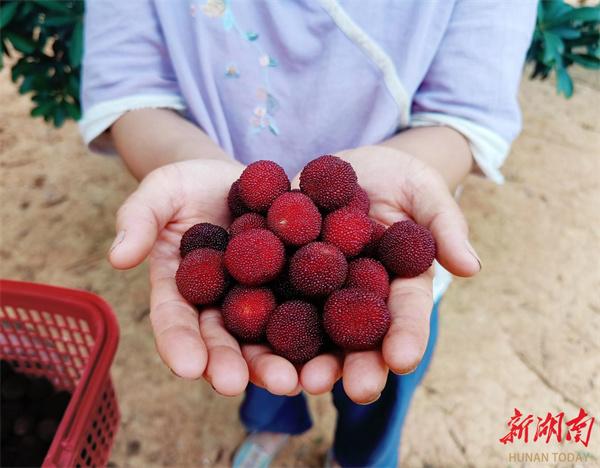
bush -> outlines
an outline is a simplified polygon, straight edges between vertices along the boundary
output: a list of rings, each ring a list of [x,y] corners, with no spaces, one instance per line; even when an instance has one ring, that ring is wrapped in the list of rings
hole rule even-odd
[[[590,7],[574,8],[560,0],[545,0],[539,2],[536,25],[532,43],[527,55],[527,60],[534,63],[532,78],[546,79],[553,70],[556,75],[556,82],[557,92],[571,98],[573,91],[573,82],[566,68],[574,64],[596,70],[600,68],[600,6]]]
[[[0,0],[0,27],[3,54],[0,54],[0,70],[3,66],[3,55],[10,55],[9,43],[18,53],[19,57],[12,67],[11,74],[13,82],[18,83],[20,94],[31,93],[35,105],[31,112],[33,117],[41,117],[59,127],[68,119],[78,120],[80,116],[79,88],[83,42],[83,22],[84,2],[80,0]],[[534,64],[531,78],[545,79],[554,71],[556,78],[557,91],[569,98],[573,92],[573,83],[567,69],[574,64],[596,70],[600,68],[600,6],[592,7],[574,8],[559,0],[542,0],[538,6],[538,14],[534,36],[526,59]]]
[[[3,0],[0,4],[0,26],[3,54],[0,55],[0,70],[3,66],[3,55],[10,56],[9,43],[19,54],[11,69],[12,82],[19,83],[20,94],[32,93],[31,98],[35,104],[31,112],[33,117],[41,117],[59,127],[68,119],[78,120],[80,116],[79,88],[83,41],[83,19],[84,1],[16,0]]]

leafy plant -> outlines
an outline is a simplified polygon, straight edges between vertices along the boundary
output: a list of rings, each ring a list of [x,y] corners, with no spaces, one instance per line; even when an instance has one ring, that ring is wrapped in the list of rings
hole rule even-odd
[[[596,70],[600,69],[600,6],[575,8],[567,4],[562,0],[541,0],[538,5],[537,20],[533,40],[527,55],[527,60],[534,63],[531,79],[536,78],[546,79],[553,70],[556,74],[556,82],[557,92],[571,98],[573,91],[573,82],[567,70],[572,64],[577,64],[587,68]]]
[[[31,99],[36,103],[30,114],[35,117],[42,117],[48,122],[52,121],[56,127],[60,127],[67,118],[76,120],[80,118],[79,90],[83,40],[83,19],[84,1],[44,0],[1,0],[0,5],[0,30],[3,54],[0,54],[0,69],[3,68],[3,55],[11,56],[9,44],[18,52],[18,58],[12,66],[11,73],[12,81],[19,84],[20,94],[32,93]]]

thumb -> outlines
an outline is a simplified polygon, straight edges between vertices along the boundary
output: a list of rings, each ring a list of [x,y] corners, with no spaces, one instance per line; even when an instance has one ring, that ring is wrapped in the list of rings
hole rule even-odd
[[[411,198],[412,205],[411,210],[415,221],[427,227],[432,233],[437,245],[437,258],[441,265],[453,274],[466,277],[476,275],[481,269],[481,261],[469,241],[467,223],[461,210],[449,191],[443,179],[434,177],[432,181],[427,182],[427,187],[417,188]]]
[[[154,245],[160,231],[170,220],[174,215],[176,210],[169,194],[165,192],[164,174],[160,171],[154,171],[143,180],[135,192],[131,194],[119,209],[116,218],[116,236],[109,251],[109,260],[113,267],[119,269],[127,269],[135,267],[145,259]]]

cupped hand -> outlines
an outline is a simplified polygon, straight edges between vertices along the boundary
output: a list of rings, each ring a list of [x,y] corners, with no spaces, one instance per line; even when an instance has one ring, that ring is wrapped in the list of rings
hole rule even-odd
[[[286,360],[271,353],[267,346],[257,345],[240,346],[235,338],[226,331],[218,309],[207,308],[199,312],[179,294],[175,281],[175,273],[180,262],[179,245],[182,234],[193,225],[204,221],[227,227],[231,219],[226,200],[231,185],[240,175],[245,167],[236,162],[217,160],[190,160],[163,166],[147,175],[136,190],[121,207],[117,214],[117,235],[109,254],[109,260],[115,268],[124,269],[133,268],[149,256],[151,288],[150,316],[157,349],[163,361],[178,376],[188,379],[196,379],[204,376],[219,393],[230,396],[242,393],[250,380],[276,394],[288,394],[298,390],[298,375],[294,366]]]
[[[339,153],[340,157],[352,164],[358,176],[359,183],[369,195],[371,203],[369,216],[378,222],[387,226],[404,219],[411,218],[431,231],[437,243],[437,260],[446,269],[458,276],[472,276],[480,270],[480,263],[468,241],[468,227],[460,209],[451,195],[446,183],[437,171],[409,154],[390,148],[378,146],[369,146]],[[392,281],[388,305],[392,318],[390,329],[384,339],[381,351],[350,352],[343,355],[321,355],[306,363],[300,371],[300,386],[310,393],[317,394],[329,391],[337,380],[342,376],[344,389],[349,398],[358,403],[368,403],[377,399],[385,386],[389,370],[397,374],[409,373],[417,367],[424,354],[429,336],[429,323],[433,302],[432,284],[434,272],[432,267],[420,276],[408,279],[396,279]],[[297,177],[292,185],[299,185]]]

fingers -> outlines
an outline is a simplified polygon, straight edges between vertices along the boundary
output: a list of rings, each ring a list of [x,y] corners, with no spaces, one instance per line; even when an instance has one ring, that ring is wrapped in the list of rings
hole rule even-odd
[[[417,367],[425,352],[429,336],[429,323],[430,315],[433,305],[432,290],[433,268],[416,278],[404,279],[396,279],[392,282],[388,305],[392,319],[390,328],[383,342],[382,351],[385,361],[392,371],[397,374],[403,374],[411,372]]]
[[[178,376],[188,379],[199,379],[205,371],[208,359],[208,353],[204,342],[201,337],[197,311],[182,298],[177,290],[173,277],[168,275],[151,279],[152,284],[150,317],[158,353],[167,366]]]
[[[205,373],[206,378],[217,392],[226,396],[235,396],[241,394],[246,388],[249,378],[248,368],[242,355],[238,342],[228,333],[224,327],[221,313],[215,309],[207,309],[200,314],[200,329],[203,340],[208,350],[208,363]]]
[[[349,352],[345,358],[343,368],[343,387],[346,394],[353,402],[360,404],[368,404],[377,400],[384,388],[387,380],[388,368],[384,360],[380,351]]]
[[[242,345],[242,354],[246,361],[250,372],[250,379],[254,384],[263,388],[276,395],[287,395],[294,394],[297,390],[299,382],[297,372],[294,366],[287,360],[282,357],[273,354],[271,350],[266,346],[262,345]]]
[[[440,177],[427,177],[425,181],[418,177],[413,180],[413,188],[410,199],[412,205],[410,210],[416,222],[429,228],[435,238],[437,246],[437,258],[440,263],[453,274],[460,276],[472,276],[481,270],[481,264],[479,259],[468,239],[468,227],[463,214],[456,202],[449,192],[445,183]]]
[[[334,385],[342,375],[343,363],[343,357],[332,354],[322,354],[307,362],[302,368],[300,372],[300,383],[304,390],[311,394],[317,395],[331,391]]]
[[[117,234],[109,253],[109,260],[114,267],[120,269],[127,269],[136,266],[147,256],[156,240],[158,233],[175,214],[176,208],[172,203],[168,190],[164,185],[164,180],[169,176],[160,169],[146,176],[135,192],[126,200],[117,212],[116,228]]]

